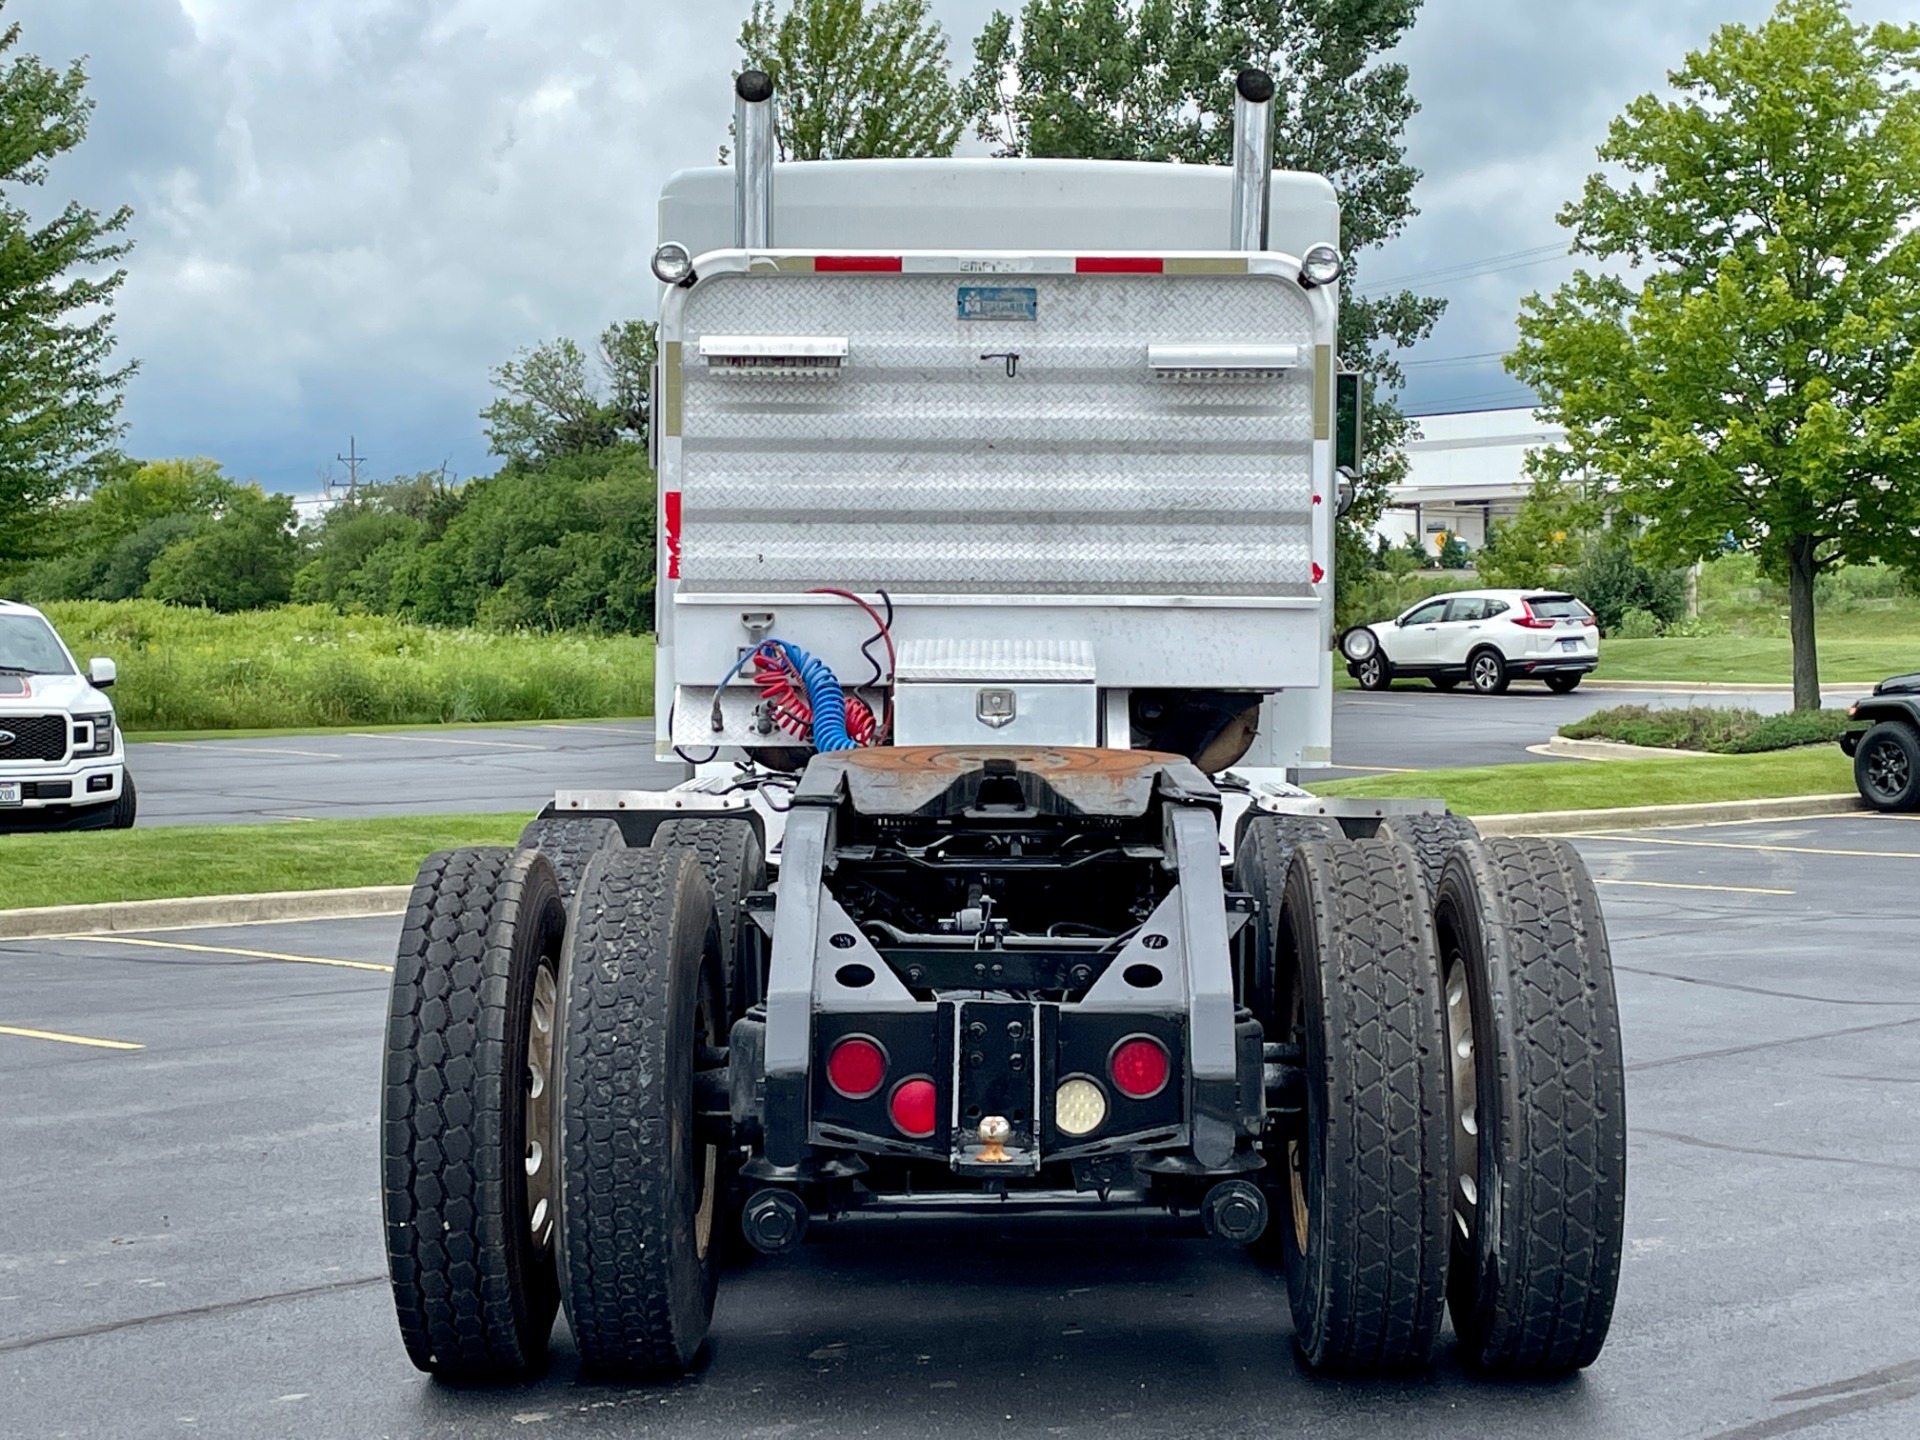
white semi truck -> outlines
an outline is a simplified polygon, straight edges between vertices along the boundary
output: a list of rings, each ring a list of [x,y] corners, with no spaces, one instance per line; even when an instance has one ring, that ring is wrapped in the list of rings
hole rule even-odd
[[[424,863],[399,944],[385,1069],[385,1193],[391,1275],[404,1341],[417,1366],[451,1380],[490,1380],[538,1368],[560,1303],[589,1369],[640,1378],[683,1372],[703,1344],[725,1255],[792,1251],[815,1223],[864,1208],[1165,1206],[1284,1269],[1299,1351],[1317,1369],[1363,1375],[1425,1364],[1449,1307],[1464,1359],[1498,1375],[1561,1375],[1596,1358],[1612,1316],[1624,1208],[1624,1085],[1605,927],[1591,880],[1564,842],[1481,838],[1438,804],[1317,800],[1289,772],[1331,759],[1333,531],[1359,417],[1336,365],[1340,209],[1326,180],[1271,171],[1272,80],[1255,70],[1239,77],[1233,168],[1049,161],[869,161],[774,166],[770,81],[740,76],[736,166],[680,173],[661,198],[661,357],[653,394],[659,500],[658,757],[693,769],[676,789],[560,793],[516,847],[449,852]]]

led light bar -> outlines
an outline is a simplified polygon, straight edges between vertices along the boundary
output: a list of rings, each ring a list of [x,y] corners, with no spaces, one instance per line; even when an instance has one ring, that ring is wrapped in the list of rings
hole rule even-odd
[[[1303,364],[1303,346],[1288,344],[1182,344],[1153,345],[1148,348],[1148,363],[1156,378],[1174,380],[1268,380],[1279,378]]]
[[[849,339],[842,337],[770,336],[702,336],[698,349],[712,373],[795,378],[818,378],[839,375],[849,352]]]

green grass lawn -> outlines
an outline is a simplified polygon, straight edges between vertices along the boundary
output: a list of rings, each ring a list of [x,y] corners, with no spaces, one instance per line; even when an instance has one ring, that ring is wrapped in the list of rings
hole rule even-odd
[[[1836,745],[1754,755],[1618,761],[1573,761],[1371,776],[1314,785],[1315,793],[1332,796],[1439,798],[1457,812],[1469,815],[1514,814],[1846,793],[1853,790],[1851,763]]]
[[[0,835],[0,910],[59,905],[412,883],[422,858],[439,849],[514,842],[531,815],[517,813],[502,815],[457,815],[234,826],[136,828],[132,830]]]
[[[1692,682],[1789,684],[1792,680],[1792,644],[1784,638],[1716,635],[1690,638],[1603,639],[1596,679]],[[1877,637],[1820,637],[1818,648],[1822,684],[1869,684],[1899,673],[1920,670],[1920,635],[1894,634]]]
[[[123,728],[142,735],[186,731],[309,731],[326,728],[567,719],[651,713],[655,642],[651,636],[466,630],[430,627],[383,616],[344,615],[322,605],[290,606],[231,615],[141,601],[49,603],[45,612],[82,664],[97,655],[115,660],[119,676],[113,695]]]

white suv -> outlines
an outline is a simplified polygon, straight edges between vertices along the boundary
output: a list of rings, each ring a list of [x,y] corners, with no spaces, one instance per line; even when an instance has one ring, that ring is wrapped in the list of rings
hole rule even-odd
[[[49,825],[82,828],[128,828],[135,822],[136,788],[125,767],[124,747],[110,699],[102,692],[115,682],[115,666],[111,660],[94,659],[85,674],[42,614],[28,606],[0,600],[0,831]]]
[[[1598,628],[1593,612],[1574,596],[1546,591],[1483,590],[1459,592],[1420,602],[1395,620],[1354,627],[1343,633],[1339,645],[1349,671],[1366,690],[1385,689],[1395,678],[1427,678],[1439,689],[1451,690],[1464,681],[1481,694],[1501,694],[1515,678],[1538,678],[1556,693],[1570,693],[1598,664]]]

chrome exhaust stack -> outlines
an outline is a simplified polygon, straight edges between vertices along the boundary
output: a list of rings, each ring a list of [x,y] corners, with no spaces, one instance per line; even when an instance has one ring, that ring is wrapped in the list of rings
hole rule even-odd
[[[1251,69],[1240,72],[1236,85],[1233,145],[1233,191],[1231,251],[1264,252],[1268,247],[1269,201],[1273,163],[1273,103],[1277,87],[1268,72]]]
[[[766,249],[773,244],[773,191],[776,144],[772,78],[761,70],[746,70],[736,80],[735,153],[735,247],[745,249]]]

